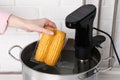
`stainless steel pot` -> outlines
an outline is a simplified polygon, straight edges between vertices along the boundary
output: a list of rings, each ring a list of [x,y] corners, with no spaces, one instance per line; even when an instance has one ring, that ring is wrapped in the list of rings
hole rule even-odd
[[[38,41],[34,42],[30,44],[23,49],[21,53],[20,59],[22,63],[22,70],[23,76],[23,80],[50,80],[48,79],[55,80],[97,80],[97,76],[99,71],[99,67],[101,60],[101,56],[98,50],[95,47],[92,51],[92,56],[91,61],[87,62],[83,62],[76,59],[74,55],[74,50],[70,50],[64,49],[63,50],[61,54],[61,57],[58,63],[55,67],[51,67],[47,66],[47,68],[45,64],[41,63],[38,64],[38,63],[33,62],[30,60],[32,55],[33,55],[35,47],[37,43],[37,42]],[[11,50],[16,47],[20,47],[21,48],[20,46],[13,46],[9,51],[9,53],[12,57],[16,59],[16,57],[15,57],[11,54]],[[19,60],[18,58],[17,60]],[[36,68],[37,67],[39,68]]]

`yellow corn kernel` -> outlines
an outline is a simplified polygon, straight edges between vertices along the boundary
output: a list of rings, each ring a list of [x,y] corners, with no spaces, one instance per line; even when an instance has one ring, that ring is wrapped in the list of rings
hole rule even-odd
[[[55,66],[59,58],[61,51],[62,50],[65,39],[66,35],[65,33],[59,30],[55,30],[57,31],[54,31],[54,35],[55,34],[52,42],[50,46],[49,45],[49,50],[47,55],[45,59],[45,63],[48,65],[53,66]]]
[[[50,35],[43,33],[42,34],[40,41],[39,41],[37,49],[35,55],[35,60],[40,62],[44,62],[44,60],[47,55],[49,49],[49,45],[50,46],[54,36],[52,35]],[[48,29],[54,32],[55,29],[49,27],[45,27]]]

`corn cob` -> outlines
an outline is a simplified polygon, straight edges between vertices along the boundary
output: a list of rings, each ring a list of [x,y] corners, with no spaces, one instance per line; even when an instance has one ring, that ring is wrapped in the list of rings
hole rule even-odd
[[[35,60],[37,61],[44,62],[44,60],[47,55],[49,47],[52,41],[53,35],[50,35],[43,33],[42,34],[40,41],[39,41],[37,49],[35,55]],[[54,29],[49,27],[45,27],[48,29],[54,32]]]
[[[48,29],[54,32],[54,35],[50,36],[52,35],[48,35],[44,33],[43,33],[38,45],[35,56],[35,60],[40,62],[44,62],[48,65],[53,66],[57,63],[58,60],[63,46],[66,34],[63,32],[59,30],[54,29],[50,27],[45,27]]]
[[[55,66],[58,60],[63,46],[66,34],[64,32],[57,30],[55,31],[55,35],[51,44],[49,48],[48,54],[47,55],[45,59],[45,63],[48,65],[53,66]]]

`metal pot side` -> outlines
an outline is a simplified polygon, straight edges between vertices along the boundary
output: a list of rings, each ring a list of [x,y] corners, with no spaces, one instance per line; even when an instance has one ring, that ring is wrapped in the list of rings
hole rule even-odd
[[[36,47],[37,42],[34,42],[25,47],[21,53],[22,70],[23,76],[23,80],[50,80],[48,79],[55,80],[96,80],[96,77],[98,73],[96,72],[98,72],[98,68],[101,60],[101,56],[99,52],[96,48],[94,49],[95,51],[93,55],[94,56],[95,56],[93,59],[97,60],[97,64],[88,70],[78,73],[72,74],[54,74],[46,73],[34,70],[35,69],[31,68],[37,64],[33,62],[30,62],[30,59],[33,54],[32,54],[34,51],[35,45]]]

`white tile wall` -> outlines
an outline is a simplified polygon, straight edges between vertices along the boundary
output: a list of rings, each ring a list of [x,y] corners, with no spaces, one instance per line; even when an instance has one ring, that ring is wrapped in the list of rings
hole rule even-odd
[[[105,6],[113,6],[115,4],[113,4],[115,0],[102,0],[102,5]]]
[[[60,0],[60,6],[78,6],[78,8],[81,4],[82,6],[82,0]]]
[[[55,22],[58,28],[66,32],[67,33],[67,37],[74,38],[74,35],[75,31],[73,30],[67,29],[65,25],[65,17],[73,11],[75,10],[82,5],[82,0],[0,0],[0,8],[2,8],[18,16],[29,19],[43,18],[47,18]],[[0,35],[0,55],[1,53],[0,60],[0,71],[19,71],[21,70],[21,66],[20,62],[18,62],[14,60],[8,55],[8,51],[10,47],[16,44],[20,45],[23,47],[28,44],[34,41],[39,39],[39,35],[36,33],[29,33],[22,30],[16,29],[11,29],[8,28],[5,34],[6,35]],[[109,33],[111,33],[112,29],[112,20],[114,0],[103,0],[102,3],[102,9],[101,22],[101,26],[100,28],[108,32]],[[86,0],[87,4],[94,4],[98,9],[99,0]],[[107,38],[107,42],[104,44],[108,44],[106,45],[102,45],[105,46],[105,50],[102,50],[108,53],[109,53],[109,48],[110,42]],[[99,15],[96,15],[95,22],[94,21],[94,25],[96,28],[98,23],[97,22],[98,18],[97,16]],[[116,44],[118,50],[119,44],[119,39],[120,38],[116,39]],[[119,16],[118,15],[118,20],[120,20]],[[117,32],[119,33],[119,31],[117,28]],[[120,35],[116,35],[117,38]],[[119,27],[119,24],[118,25]]]
[[[119,21],[120,21],[120,0],[118,3],[118,8],[117,17],[117,21]],[[118,23],[119,22],[117,22],[117,23]],[[118,26],[117,25],[117,27],[118,27]]]
[[[5,6],[13,6],[14,4],[14,0],[0,0],[0,5]]]
[[[114,7],[112,6],[103,6],[101,12],[101,20],[105,20],[110,21],[113,19],[113,15]]]
[[[64,6],[57,7],[53,6],[46,6],[44,7],[40,7],[39,10],[39,14],[43,16],[39,16],[42,17],[46,17],[50,19],[64,20],[66,16],[79,7],[75,6],[70,7],[66,6],[62,7]],[[62,15],[61,16],[61,14],[62,14]]]
[[[0,8],[10,12],[11,13],[18,16],[29,19],[34,19],[39,17],[39,8],[31,7],[23,7],[25,6],[21,7],[19,7],[15,6],[17,7],[11,6],[0,6]]]
[[[15,0],[15,4],[18,6],[42,6],[53,5],[58,6],[60,0]]]
[[[99,0],[86,0],[86,3],[89,4],[93,4],[98,5],[99,4]]]

